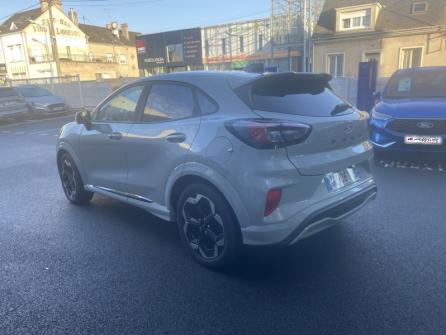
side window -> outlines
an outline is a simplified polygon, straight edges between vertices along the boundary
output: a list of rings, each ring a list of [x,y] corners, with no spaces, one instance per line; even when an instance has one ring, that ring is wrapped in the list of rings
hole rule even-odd
[[[141,95],[144,89],[144,86],[136,86],[125,90],[121,92],[106,103],[98,112],[95,118],[96,121],[115,122],[129,122],[134,121],[136,109]]]
[[[167,121],[180,119],[190,117],[195,115],[195,107],[194,103],[193,92],[191,88],[185,86],[174,84],[153,84],[148,97],[144,111],[143,120],[145,122]]]
[[[218,109],[218,105],[209,97],[205,94],[199,91],[197,91],[197,99],[200,109],[202,115],[206,115],[215,113]]]

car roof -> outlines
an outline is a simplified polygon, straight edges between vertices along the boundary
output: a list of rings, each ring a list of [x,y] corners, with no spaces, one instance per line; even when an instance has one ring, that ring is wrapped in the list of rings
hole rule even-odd
[[[429,67],[420,67],[404,69],[399,70],[395,73],[401,74],[408,73],[420,73],[431,72],[435,72],[442,71],[440,72],[446,71],[446,66],[433,66]]]
[[[188,71],[186,72],[175,72],[173,73],[156,75],[140,79],[139,82],[162,81],[176,81],[188,83],[196,85],[200,87],[204,85],[205,86],[209,84],[216,83],[222,84],[223,83],[228,83],[232,86],[236,86],[245,82],[248,82],[263,75],[259,74],[240,71]]]

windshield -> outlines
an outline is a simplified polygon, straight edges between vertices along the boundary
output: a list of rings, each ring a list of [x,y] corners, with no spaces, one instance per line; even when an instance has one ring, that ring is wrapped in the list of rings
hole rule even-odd
[[[52,94],[47,90],[36,86],[37,87],[18,87],[16,88],[18,92],[22,95],[26,97],[35,97],[48,96]]]
[[[0,97],[6,97],[17,96],[17,93],[11,88],[0,88]]]
[[[407,72],[395,74],[390,80],[386,88],[384,96],[388,98],[446,98],[446,70],[438,71],[418,72],[408,73]]]

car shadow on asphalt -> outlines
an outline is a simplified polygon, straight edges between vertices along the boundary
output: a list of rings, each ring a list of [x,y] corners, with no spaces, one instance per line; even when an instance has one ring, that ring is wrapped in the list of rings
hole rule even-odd
[[[236,264],[224,270],[214,271],[223,275],[249,281],[262,281],[269,282],[277,280],[283,281],[290,277],[294,282],[298,278],[305,282],[307,277],[323,275],[324,271],[330,271],[339,266],[340,259],[344,257],[336,251],[340,249],[344,250],[343,244],[346,243],[343,234],[343,226],[337,225],[321,233],[299,242],[293,246],[285,247],[279,246],[243,247],[238,260]],[[91,205],[85,209],[94,212],[109,224],[118,225],[119,229],[130,230],[134,232],[142,239],[155,239],[162,244],[161,248],[169,248],[168,254],[178,258],[177,262],[183,266],[184,262],[190,262],[190,266],[203,271],[213,271],[202,268],[191,259],[182,245],[178,234],[176,224],[162,220],[141,209],[96,195]]]

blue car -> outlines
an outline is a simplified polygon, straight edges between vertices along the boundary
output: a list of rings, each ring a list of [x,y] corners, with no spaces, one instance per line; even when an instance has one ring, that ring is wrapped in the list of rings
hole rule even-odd
[[[426,67],[422,68],[405,69],[397,71],[390,79],[383,93],[376,96],[379,100],[371,112],[370,123],[371,140],[377,153],[390,152],[439,152],[446,153],[446,67]]]

